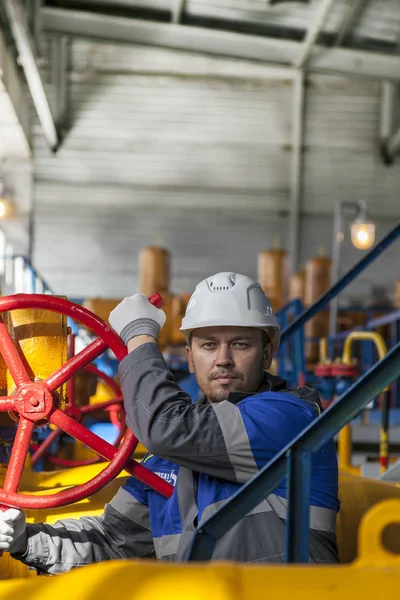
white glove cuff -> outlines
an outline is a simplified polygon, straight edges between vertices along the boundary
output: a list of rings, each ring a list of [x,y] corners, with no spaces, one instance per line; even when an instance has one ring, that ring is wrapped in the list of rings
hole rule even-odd
[[[145,318],[140,318],[130,323],[124,327],[120,334],[120,336],[126,346],[131,338],[141,335],[148,335],[153,337],[156,339],[160,331],[160,325],[155,321],[151,319]]]

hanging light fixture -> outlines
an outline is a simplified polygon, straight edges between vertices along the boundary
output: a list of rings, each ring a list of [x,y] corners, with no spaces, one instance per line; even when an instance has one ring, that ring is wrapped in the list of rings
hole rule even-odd
[[[375,241],[375,224],[372,220],[368,218],[367,211],[367,205],[365,201],[361,200],[358,202],[359,208],[359,213],[355,220],[352,223],[350,227],[351,235],[351,241],[354,247],[361,250],[366,250],[372,247]]]

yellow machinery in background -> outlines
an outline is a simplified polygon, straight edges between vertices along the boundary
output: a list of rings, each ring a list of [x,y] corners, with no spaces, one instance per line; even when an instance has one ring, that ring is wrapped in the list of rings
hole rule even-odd
[[[305,307],[309,307],[323,295],[329,288],[331,284],[331,258],[324,255],[324,248],[320,249],[318,255],[309,259],[302,270],[289,277],[289,256],[287,252],[279,247],[279,241],[277,238],[272,249],[263,251],[258,256],[258,264],[257,279],[269,299],[274,312],[284,307],[287,302],[299,298]],[[329,315],[328,310],[322,310],[305,324],[305,334],[307,338],[319,338],[328,335]],[[318,342],[310,341],[306,343],[306,360],[311,364],[316,363],[318,359]]]
[[[273,312],[275,312],[284,306],[288,299],[289,260],[288,252],[279,247],[279,240],[277,239],[274,244],[274,249],[262,251],[258,256],[258,271],[257,279],[269,299]]]
[[[140,252],[138,264],[139,280],[139,292],[149,296],[155,291],[161,295],[164,301],[163,309],[167,316],[167,320],[160,334],[158,341],[161,348],[185,346],[184,336],[180,331],[180,327],[190,295],[186,293],[176,295],[170,292],[170,272],[171,256],[169,251],[161,246],[153,245],[145,248]],[[93,298],[85,300],[83,305],[89,310],[106,322],[110,313],[122,299],[113,299]],[[132,295],[137,290],[132,290]]]

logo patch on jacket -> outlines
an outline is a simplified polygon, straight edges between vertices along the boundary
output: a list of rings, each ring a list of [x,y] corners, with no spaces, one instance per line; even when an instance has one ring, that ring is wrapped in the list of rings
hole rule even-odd
[[[175,487],[177,479],[177,475],[173,472],[169,473],[161,472],[155,472],[155,474],[169,483],[173,486]]]

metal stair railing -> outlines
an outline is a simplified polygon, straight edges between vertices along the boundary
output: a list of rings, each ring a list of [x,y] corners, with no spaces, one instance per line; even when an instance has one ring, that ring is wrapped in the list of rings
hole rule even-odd
[[[217,541],[231,528],[275,489],[288,471],[288,511],[285,561],[290,562],[308,563],[309,517],[311,455],[319,449],[345,425],[349,422],[378,394],[400,376],[400,342],[389,351],[387,355],[367,372],[318,419],[302,432],[255,476],[237,492],[212,516],[197,528],[189,551],[187,561],[203,561],[211,559]],[[302,313],[282,334],[281,343],[285,342],[322,308],[335,297],[400,236],[400,222],[373,248],[309,308]]]
[[[2,258],[5,265],[4,272],[1,283],[2,285],[2,291],[6,295],[16,293],[33,293],[48,294],[52,295],[54,293],[43,277],[39,274],[30,262],[28,258],[22,255],[7,255]]]

